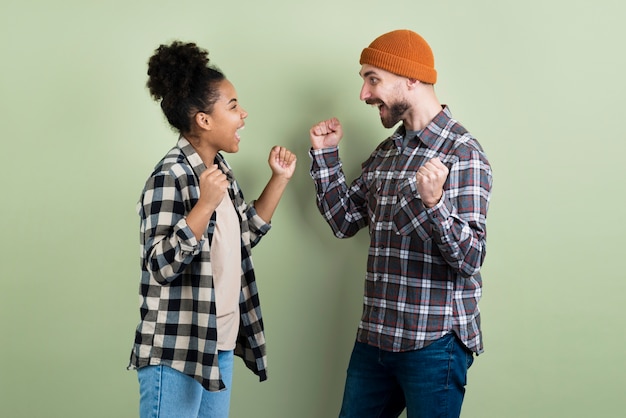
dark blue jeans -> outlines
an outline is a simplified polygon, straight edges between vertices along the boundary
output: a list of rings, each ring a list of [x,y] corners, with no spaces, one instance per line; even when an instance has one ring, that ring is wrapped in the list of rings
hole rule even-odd
[[[353,350],[348,369],[340,418],[397,418],[406,407],[408,418],[448,418],[459,417],[465,391],[467,372],[473,361],[473,355],[452,332],[420,350],[395,353],[381,350],[363,343],[356,342]]]

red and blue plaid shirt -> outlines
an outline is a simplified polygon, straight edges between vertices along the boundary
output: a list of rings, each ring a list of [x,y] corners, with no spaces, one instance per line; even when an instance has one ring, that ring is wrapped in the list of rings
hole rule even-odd
[[[358,341],[395,352],[419,349],[453,331],[472,352],[479,353],[483,351],[478,303],[482,293],[481,267],[486,253],[486,219],[492,184],[491,167],[480,145],[452,116],[445,106],[429,125],[403,147],[404,126],[399,127],[393,135],[381,143],[363,164],[360,176],[347,186],[337,148],[311,150],[311,176],[315,182],[318,208],[338,238],[353,237],[362,227],[368,227],[370,236],[363,311],[357,336]],[[427,161],[437,156],[450,170],[441,201],[431,209],[424,208],[416,187],[416,171]]]

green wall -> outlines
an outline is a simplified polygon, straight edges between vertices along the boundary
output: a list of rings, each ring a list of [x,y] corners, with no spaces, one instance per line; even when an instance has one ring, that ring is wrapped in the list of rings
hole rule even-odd
[[[308,129],[314,122],[335,115],[344,122],[345,137],[341,149],[348,176],[352,178],[371,149],[390,132],[381,127],[375,110],[359,102],[358,54],[377,35],[396,28],[410,28],[422,34],[433,47],[439,73],[438,96],[483,145],[494,167],[495,179],[491,208],[482,307],[486,349],[471,369],[463,417],[623,417],[626,403],[624,234],[625,137],[621,129],[625,108],[624,3],[620,1],[383,1],[123,1],[6,1],[0,5],[0,136],[2,143],[0,273],[0,417],[136,417],[138,394],[135,373],[125,370],[138,317],[138,219],[134,207],[147,174],[176,139],[145,89],[147,59],[158,45],[176,39],[200,43],[236,86],[241,103],[250,112],[239,153],[227,156],[249,200],[257,197],[270,173],[266,160],[271,145],[284,144],[298,153],[298,170],[274,219],[274,228],[254,252],[267,329],[270,379],[262,384],[237,361],[231,416],[322,418],[336,416],[341,399],[345,369],[359,319],[366,246],[365,232],[350,240],[335,240],[314,206],[313,186],[308,175]]]

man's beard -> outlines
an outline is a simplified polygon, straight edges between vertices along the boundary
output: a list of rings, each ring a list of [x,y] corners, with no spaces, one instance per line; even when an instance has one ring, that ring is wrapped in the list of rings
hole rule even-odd
[[[385,116],[381,115],[381,119],[382,125],[386,128],[391,128],[396,125],[410,108],[410,104],[405,101],[401,101],[392,104],[388,107],[389,113]]]

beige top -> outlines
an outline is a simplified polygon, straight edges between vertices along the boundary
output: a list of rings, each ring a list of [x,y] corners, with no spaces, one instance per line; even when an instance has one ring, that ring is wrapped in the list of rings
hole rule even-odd
[[[210,255],[213,275],[217,316],[218,350],[234,350],[240,322],[239,302],[241,287],[241,247],[240,243],[241,235],[239,220],[231,199],[227,194],[216,209],[217,220],[211,244]]]

